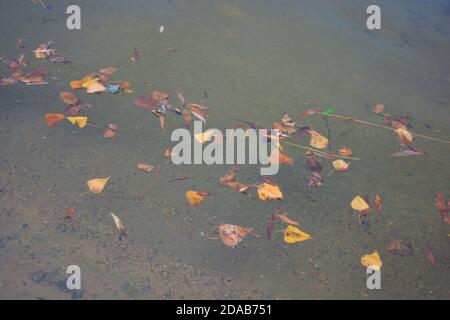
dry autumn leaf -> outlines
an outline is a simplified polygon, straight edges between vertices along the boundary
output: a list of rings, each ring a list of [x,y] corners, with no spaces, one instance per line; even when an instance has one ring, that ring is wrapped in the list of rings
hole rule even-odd
[[[64,114],[56,113],[49,113],[45,115],[44,122],[45,122],[47,126],[57,126],[61,121],[65,119],[65,115]]]
[[[78,117],[67,117],[66,119],[74,125],[78,125],[80,127],[78,128],[83,128],[87,125],[88,119],[89,118],[85,117],[80,116]]]
[[[105,138],[113,138],[116,134],[116,130],[112,130],[108,128],[104,131],[103,136]]]
[[[414,139],[413,135],[408,131],[404,125],[401,126],[395,129],[395,131],[398,137],[405,145],[411,145]]]
[[[107,177],[109,178],[100,178],[92,179],[87,182],[87,186],[90,192],[97,194],[101,194],[111,177]]]
[[[221,224],[218,228],[219,233],[220,237],[224,244],[230,247],[234,247],[244,239],[246,235],[253,231],[253,228],[244,228],[236,225],[226,224]]]
[[[226,182],[225,185],[232,188],[233,189],[241,193],[245,193],[249,190],[250,186],[239,182],[233,181],[228,181],[230,182]]]
[[[329,143],[329,140],[317,132],[318,131],[312,130],[310,129],[309,131],[311,139],[310,140],[310,145],[315,148],[319,149],[323,149],[327,147]]]
[[[376,251],[375,250],[372,254],[364,255],[361,259],[361,264],[366,267],[371,267],[371,268],[379,270],[381,268],[382,264],[382,262],[379,253]]]
[[[385,105],[383,104],[377,104],[375,107],[373,112],[377,114],[379,114],[384,113],[385,109]]]
[[[308,234],[295,227],[291,225],[289,225],[284,231],[284,241],[289,244],[298,243],[296,242],[301,242],[312,239],[312,237]]]
[[[257,186],[257,190],[259,198],[264,201],[269,200],[278,200],[283,199],[283,194],[280,189],[278,185],[266,182],[263,183]]]
[[[300,224],[300,223],[289,218],[287,215],[278,213],[274,216],[276,217],[281,221],[285,223],[290,225],[299,226]]]
[[[75,209],[73,208],[66,208],[65,210],[66,214],[66,218],[68,219],[72,219],[74,217],[75,213]]]
[[[365,213],[370,211],[370,206],[368,202],[362,197],[358,195],[352,200],[351,205],[352,209],[362,213]]]
[[[193,191],[189,191],[186,193],[186,197],[191,206],[195,206],[198,205],[203,202],[205,196],[209,194],[210,193],[204,192]]]
[[[343,172],[348,170],[349,164],[343,160],[339,159],[332,162],[334,169],[339,172]]]
[[[115,73],[118,69],[117,67],[111,66],[110,67],[106,67],[99,70],[99,74],[100,73],[104,75],[111,75]]]
[[[163,157],[170,158],[171,158],[172,154],[172,150],[173,149],[169,148],[165,150],[163,155],[165,156]]]
[[[230,182],[235,180],[237,173],[237,168],[233,168],[227,172],[222,178],[220,178],[219,182],[224,185],[225,185]]]
[[[106,87],[102,84],[98,82],[92,82],[87,88],[87,93],[92,94],[103,92],[107,91],[106,90]]]

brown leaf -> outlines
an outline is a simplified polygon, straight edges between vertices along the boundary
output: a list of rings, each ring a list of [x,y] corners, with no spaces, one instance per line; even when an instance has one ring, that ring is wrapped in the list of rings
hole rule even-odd
[[[64,114],[56,113],[49,113],[45,115],[44,122],[45,122],[47,126],[57,126],[61,121],[65,119],[65,115]]]
[[[253,231],[253,228],[244,228],[236,225],[226,224],[221,224],[218,228],[219,234],[221,239],[226,246],[233,247],[233,248],[242,241],[245,237],[247,235]]]

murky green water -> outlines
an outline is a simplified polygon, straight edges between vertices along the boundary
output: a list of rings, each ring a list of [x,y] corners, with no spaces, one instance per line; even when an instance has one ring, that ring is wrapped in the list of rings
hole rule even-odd
[[[30,66],[48,66],[50,78],[48,86],[26,86],[22,84],[0,88],[0,127],[2,174],[0,182],[5,192],[27,188],[26,205],[42,207],[50,217],[64,216],[64,207],[75,207],[81,220],[103,241],[117,241],[109,213],[114,211],[126,224],[130,240],[139,247],[152,248],[200,271],[229,277],[249,290],[259,290],[274,298],[449,298],[449,228],[434,209],[434,199],[439,191],[450,197],[449,145],[417,139],[416,146],[427,151],[427,157],[393,158],[387,155],[399,150],[399,143],[391,131],[330,119],[332,149],[348,146],[362,160],[352,162],[348,172],[328,175],[332,165],[324,161],[324,185],[319,189],[307,187],[304,166],[283,167],[274,179],[281,187],[285,196],[283,202],[261,202],[254,191],[245,196],[219,186],[218,179],[230,168],[225,166],[174,166],[161,153],[171,145],[169,134],[183,122],[180,118],[170,114],[164,132],[152,114],[135,106],[133,100],[154,90],[183,93],[189,101],[198,102],[207,94],[211,110],[208,126],[223,129],[237,124],[225,114],[270,127],[284,112],[295,117],[313,105],[336,108],[337,112],[378,123],[383,121],[371,112],[376,103],[386,103],[388,113],[411,117],[412,132],[448,140],[450,136],[450,22],[449,3],[444,1],[381,1],[383,30],[371,32],[365,28],[365,11],[370,1],[105,1],[55,1],[53,9],[48,11],[30,1],[7,1],[0,3],[1,58],[11,58],[19,56],[15,41],[22,36],[27,47],[24,51]],[[115,79],[131,80],[135,94],[89,95],[81,91],[76,94],[84,102],[94,103],[95,107],[87,113],[93,126],[80,130],[66,123],[56,128],[46,127],[42,120],[45,113],[65,111],[58,94],[69,89],[70,81],[112,64],[120,67]],[[286,245],[278,232],[270,242],[265,236],[266,220],[280,205],[291,218],[301,221],[301,229],[313,235],[313,240],[294,245]],[[204,236],[223,222],[255,228],[259,237],[249,236],[233,250]],[[362,227],[349,205],[356,194],[373,195],[381,194],[384,205],[382,212],[371,212],[369,228]],[[382,290],[370,291],[366,288],[366,273],[360,262],[361,256],[378,249],[382,259]],[[50,40],[74,62],[70,66],[35,60],[30,52],[40,44]],[[67,31],[65,9],[72,2],[80,5],[82,12],[82,31]],[[89,177],[113,177],[102,195],[81,195]],[[411,240],[413,255],[400,257],[388,252],[389,243],[397,239]],[[211,192],[203,204],[194,208],[188,206],[184,194],[191,189]],[[86,277],[94,278],[101,272],[81,249],[77,254]],[[242,166],[238,180],[251,184],[259,182],[259,167]],[[18,252],[6,249],[0,284],[5,283]],[[7,213],[0,217],[2,237],[15,234],[18,227]],[[126,279],[141,275],[141,267],[131,261],[119,262],[128,264],[127,273],[113,276]],[[150,162],[161,172],[160,176],[138,172],[135,167],[137,162]],[[120,128],[112,141],[101,138],[103,126],[114,122]],[[303,122],[325,134],[326,127],[322,117],[310,117]],[[432,249],[438,265],[434,268],[426,258],[427,245]],[[140,63],[132,63],[129,59],[135,46],[142,54]],[[304,156],[299,150],[287,147],[298,163],[304,163]],[[3,211],[15,209],[6,194],[2,199]],[[29,225],[39,217],[19,211]],[[59,235],[48,232],[49,243],[58,245]],[[15,295],[4,289],[2,297],[27,295],[26,288]],[[44,251],[48,244],[44,241],[35,244],[37,252]],[[67,251],[59,253],[67,258],[67,264],[77,264]],[[50,255],[46,268],[60,268]],[[87,288],[86,298],[108,297],[99,290],[97,297],[90,296]],[[172,181],[179,176],[189,176],[185,181]],[[23,272],[34,272],[32,262]],[[1,75],[5,76],[9,70],[2,66]],[[73,239],[84,240],[73,231]],[[107,247],[105,256],[116,249]],[[165,26],[164,34],[158,33],[161,25]],[[101,230],[110,230],[110,234],[102,235]]]

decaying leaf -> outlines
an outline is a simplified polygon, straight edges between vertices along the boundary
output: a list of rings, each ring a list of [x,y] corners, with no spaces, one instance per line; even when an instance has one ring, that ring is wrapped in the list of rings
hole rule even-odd
[[[225,184],[225,185],[241,193],[246,193],[250,188],[250,186],[246,184],[241,183],[236,181],[230,181],[226,183]]]
[[[351,205],[352,209],[362,213],[366,213],[370,211],[370,206],[368,202],[362,197],[358,195],[352,200]]]
[[[439,193],[436,198],[435,201],[435,206],[438,212],[444,221],[450,224],[450,218],[449,214],[450,210],[450,204],[449,206],[450,201],[446,199],[442,193]]]
[[[374,198],[375,207],[377,211],[381,211],[382,209],[382,200],[380,196],[381,195],[376,194]]]
[[[116,130],[112,130],[108,128],[103,132],[103,137],[109,139],[109,138],[113,138],[116,134]]]
[[[96,82],[97,81],[90,83],[90,84],[87,88],[87,93],[92,94],[103,92],[107,91],[106,90],[106,87],[102,84],[100,82]]]
[[[155,167],[149,164],[143,163],[138,163],[137,166],[137,168],[146,172],[151,172],[154,168]]]
[[[350,164],[341,159],[339,159],[332,162],[334,169],[339,172],[343,172],[348,170],[349,165]]]
[[[65,119],[65,115],[64,114],[56,113],[49,113],[45,115],[44,122],[45,122],[47,126],[57,126],[61,121]]]
[[[66,208],[65,210],[66,214],[66,218],[68,219],[72,219],[74,217],[75,213],[75,209],[73,208]]]
[[[272,151],[270,158],[270,162],[273,164],[278,164],[293,165],[294,163],[294,158],[288,155],[278,148],[277,148],[273,150]]]
[[[87,117],[79,116],[75,117],[67,117],[66,119],[74,125],[78,125],[79,128],[83,128],[87,125],[88,119]]]
[[[315,148],[319,149],[323,149],[327,147],[328,147],[329,141],[328,139],[317,132],[317,131],[311,129],[309,130],[310,138],[310,145]]]
[[[397,255],[402,256],[411,255],[413,252],[411,243],[409,241],[399,240],[395,240],[390,244],[389,249],[389,251]]]
[[[111,213],[111,215],[115,224],[116,227],[120,234],[119,237],[120,240],[127,237],[127,234],[124,226],[119,217],[118,217],[113,213]]]
[[[287,215],[280,213],[276,213],[275,216],[277,218],[284,223],[291,225],[298,226],[300,225],[300,223],[294,220],[290,219]]]
[[[382,264],[382,262],[379,254],[378,251],[374,251],[372,254],[364,255],[361,259],[361,264],[366,267],[370,267],[374,269],[378,270],[381,268]]]
[[[338,150],[338,151],[341,156],[352,157],[353,155],[353,154],[352,150],[346,147],[343,147]]]
[[[109,177],[105,178],[98,178],[92,179],[87,182],[87,186],[90,192],[97,194],[98,194],[102,193],[106,185],[110,179],[112,177]]]
[[[163,155],[165,156],[163,157],[170,158],[171,158],[172,154],[172,150],[173,149],[169,148],[165,150]]]
[[[168,99],[169,97],[169,95],[168,94],[164,92],[154,91],[152,94],[152,98],[157,101],[163,101]]]
[[[289,244],[298,243],[296,242],[301,242],[312,239],[312,237],[308,234],[295,227],[296,226],[289,225],[284,231],[284,241]]]
[[[203,202],[205,196],[209,195],[209,193],[207,192],[189,191],[186,193],[186,197],[191,206],[195,206],[198,205]]]
[[[230,170],[221,178],[220,178],[219,182],[224,185],[225,185],[230,182],[235,180],[237,174],[237,170],[239,170],[235,167]]]
[[[118,68],[114,66],[109,66],[111,67],[106,67],[99,70],[99,74],[100,73],[104,75],[111,75],[115,73],[116,71],[117,73]]]
[[[414,139],[413,135],[407,130],[406,126],[402,125],[401,126],[395,129],[395,131],[398,137],[402,142],[403,144],[407,145],[411,145]]]
[[[373,112],[377,114],[379,114],[384,113],[385,109],[385,105],[383,104],[377,104],[375,107]]]
[[[80,101],[79,100],[73,93],[69,92],[61,92],[60,95],[60,99],[65,103],[69,105],[75,105],[79,104]]]
[[[246,228],[235,225],[227,224],[222,224],[218,226],[218,229],[220,237],[224,244],[230,247],[234,247],[242,241],[245,237],[247,235],[253,231],[253,228]]]
[[[283,194],[280,189],[279,186],[274,183],[271,183],[265,182],[257,186],[257,190],[259,198],[264,201],[269,200],[279,200],[283,199]]]

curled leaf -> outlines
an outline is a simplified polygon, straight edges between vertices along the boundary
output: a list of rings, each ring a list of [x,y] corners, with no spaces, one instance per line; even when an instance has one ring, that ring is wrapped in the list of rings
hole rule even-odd
[[[382,262],[379,254],[378,251],[374,251],[372,254],[364,255],[361,259],[361,264],[366,267],[371,267],[371,268],[379,270],[381,268],[382,264]]]
[[[116,227],[120,234],[119,237],[120,240],[123,240],[121,239],[127,236],[127,234],[125,228],[119,217],[118,217],[113,213],[111,213],[111,215],[115,224]]]
[[[106,185],[110,179],[112,177],[107,177],[109,178],[100,178],[92,179],[87,182],[87,186],[90,192],[97,194],[98,194],[102,193]]]
[[[253,231],[253,228],[246,228],[235,225],[227,224],[221,224],[218,228],[219,234],[221,239],[226,246],[233,247],[233,248],[244,239],[246,235]]]
[[[149,164],[143,163],[138,163],[137,166],[137,168],[146,172],[151,172],[154,168],[155,167]]]
[[[298,243],[296,242],[301,242],[312,239],[312,237],[308,234],[295,227],[291,225],[289,225],[284,231],[284,241],[289,244]]]

